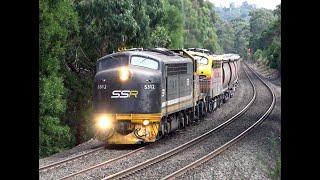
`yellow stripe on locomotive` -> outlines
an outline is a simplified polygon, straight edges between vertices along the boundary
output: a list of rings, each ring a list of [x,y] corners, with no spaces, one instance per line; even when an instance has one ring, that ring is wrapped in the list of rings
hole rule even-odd
[[[213,69],[212,69],[214,64],[215,56],[209,55],[205,53],[192,51],[188,51],[188,53],[192,55],[195,59],[197,62],[197,75],[199,75],[201,79],[209,79],[214,75],[213,73]],[[219,57],[221,58],[220,55]]]
[[[103,141],[108,141],[109,144],[136,144],[142,142],[154,142],[158,134],[161,117],[161,113],[156,113],[152,114],[96,114],[95,121],[96,136],[98,140]],[[119,124],[125,126],[123,129],[123,133],[116,131],[116,126],[119,126]]]

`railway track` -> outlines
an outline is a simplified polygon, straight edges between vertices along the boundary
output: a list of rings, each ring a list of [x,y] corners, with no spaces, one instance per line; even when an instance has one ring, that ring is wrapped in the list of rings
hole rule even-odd
[[[158,163],[173,156],[178,153],[192,146],[193,145],[197,144],[211,136],[214,132],[218,132],[217,131],[222,129],[235,120],[247,111],[251,105],[252,105],[256,98],[256,91],[255,87],[253,83],[246,72],[245,73],[248,78],[253,89],[253,96],[249,103],[240,111],[235,115],[223,123],[198,137],[191,140],[171,150],[157,156],[134,166],[124,170],[108,176],[103,178],[103,180],[106,179],[118,179],[122,178],[127,177],[154,164]]]
[[[137,149],[125,154],[115,158],[111,159],[108,160],[103,162],[87,168],[77,172],[71,174],[63,177],[61,178],[59,178],[59,180],[68,179],[84,173],[97,168],[111,163],[119,160],[134,154],[139,152],[145,149],[146,146],[142,146],[144,147],[141,147]]]
[[[246,65],[255,75],[267,88],[272,95],[272,102],[267,110],[257,121],[244,131],[237,136],[232,139],[218,148],[194,162],[189,164],[178,170],[163,178],[161,179],[165,180],[169,179],[173,179],[180,176],[189,170],[190,170],[210,160],[218,155],[233,145],[238,142],[244,137],[258,125],[262,123],[268,116],[272,111],[275,105],[275,98],[276,100],[274,93],[267,83],[264,82],[260,76],[256,73],[247,65]]]
[[[57,162],[42,166],[43,167],[39,167],[39,171],[47,170],[48,169],[59,166],[59,165],[68,163],[69,162],[79,159],[94,153],[100,151],[104,149],[104,146],[102,146],[82,154],[77,155],[73,157],[68,158]]]
[[[129,168],[114,174],[107,176],[102,179],[117,179],[126,177],[130,177],[130,175],[134,174],[139,171],[147,168],[152,165],[162,161],[169,158],[178,153],[194,145],[199,143],[205,139],[206,139],[215,132],[222,129],[242,115],[247,111],[256,99],[256,89],[252,81],[248,75],[246,71],[245,73],[249,80],[253,90],[253,95],[249,103],[240,111],[235,115],[223,123],[211,130],[202,135],[175,148],[165,153],[159,155],[155,157]],[[193,168],[211,159],[228,148],[232,145],[237,142],[257,125],[262,122],[262,121],[267,115],[264,115],[254,124],[250,130],[247,130],[239,135],[235,138],[215,150],[197,161],[184,167],[164,178],[165,179],[172,179],[184,173],[188,170]],[[59,179],[68,179],[84,173],[102,166],[106,165],[124,158],[141,151],[146,147],[142,147],[128,153],[112,159],[103,162],[82,170],[68,175]],[[60,164],[68,162],[73,160],[93,153],[99,151],[101,147],[80,155],[48,165],[41,167],[43,169],[52,167],[57,166]],[[260,77],[258,78],[265,84]],[[272,108],[269,112],[269,115],[272,110]],[[274,105],[274,99],[273,102]]]

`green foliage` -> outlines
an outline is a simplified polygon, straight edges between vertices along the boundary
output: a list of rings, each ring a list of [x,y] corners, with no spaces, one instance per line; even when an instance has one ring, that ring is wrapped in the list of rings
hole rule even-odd
[[[214,23],[218,20],[212,3],[201,0],[111,0],[40,0],[40,47],[39,51],[40,81],[40,102],[39,151],[41,157],[52,154],[87,140],[93,136],[92,127],[92,89],[96,60],[105,55],[114,52],[120,47],[141,47],[146,48],[159,47],[176,48],[199,47],[206,48],[216,52],[222,52]]]
[[[221,52],[222,50],[218,42],[218,38],[216,30],[214,23],[216,20],[216,15],[214,10],[213,12],[213,4],[207,1],[204,2],[200,1],[193,1],[183,0],[184,9],[185,23],[184,28],[185,32],[184,33],[184,47],[186,48],[193,47],[206,48],[214,52]]]
[[[251,35],[250,30],[249,23],[244,20],[240,19],[235,19],[231,21],[232,26],[234,30],[235,35],[235,39],[234,46],[235,52],[239,53],[244,58],[247,53],[247,51],[249,44],[249,38]]]
[[[220,7],[215,8],[219,17],[215,24],[217,28],[217,32],[219,43],[222,48],[224,53],[239,53],[242,57],[247,58],[247,53],[249,45],[249,40],[251,36],[249,20],[250,16],[249,17],[249,12],[256,9],[255,5],[251,5],[244,1],[240,7],[236,7],[231,3],[229,8],[218,8]]]
[[[270,45],[269,45],[265,51],[267,55],[266,56],[269,61],[268,60],[268,65],[272,68],[280,70],[281,68],[281,44],[279,40],[278,39],[274,39]]]
[[[216,24],[217,24],[217,34],[219,38],[219,43],[222,48],[223,48],[224,52],[233,52],[235,51],[234,47],[235,35],[234,30],[231,24],[230,23],[219,20],[218,20]]]
[[[256,62],[257,61],[261,59],[262,59],[262,55],[263,51],[260,49],[259,49],[254,53],[253,58]]]
[[[47,156],[61,151],[69,147],[70,147],[70,142],[72,139],[68,126],[61,126],[59,119],[53,116],[41,116],[39,120],[40,120],[39,139],[39,153],[40,157]]]
[[[82,1],[77,4],[76,8],[79,15],[81,26],[80,30],[82,41],[81,45],[82,45],[85,52],[87,52],[88,56],[93,58],[90,60],[94,61],[98,58],[103,56],[114,51],[119,47],[126,45],[135,38],[137,33],[139,29],[137,22],[134,18],[133,14],[134,6],[132,0],[94,0],[92,1]]]
[[[54,75],[49,75],[51,76],[40,78],[39,82],[40,86],[40,96],[39,109],[40,115],[60,116],[65,110],[66,106],[65,103],[65,99],[63,98],[65,91],[64,87],[63,86],[62,78]]]
[[[240,7],[234,7],[231,3],[229,7],[230,8],[223,7],[219,7],[215,8],[216,11],[219,15],[221,19],[222,20],[228,22],[232,21],[234,19],[240,18],[248,22],[250,18],[249,13],[251,11],[255,9],[256,9],[255,5],[247,4],[249,3],[245,1],[245,3],[244,1]]]
[[[40,77],[39,82],[39,96],[40,94],[39,105],[39,153],[40,157],[52,154],[71,146],[71,139],[68,126],[62,125],[60,118],[65,111],[66,107],[65,90],[63,83],[63,77],[61,74],[61,59],[63,59],[65,54],[65,47],[68,42],[69,30],[73,29],[77,31],[77,17],[69,1],[65,0],[53,1],[55,2],[50,1],[40,0],[40,26],[39,30],[40,44],[40,50],[39,65],[40,69],[39,73]]]
[[[265,11],[266,10],[260,11],[256,11],[250,20],[251,32],[253,35],[250,40],[250,46],[254,49],[258,49],[254,54],[261,54],[259,59],[265,59],[265,64],[272,68],[276,69],[281,70],[281,13],[281,3],[273,12]],[[259,27],[251,28],[254,26],[260,26]],[[260,25],[263,24],[263,27]]]
[[[273,15],[272,11],[264,9],[256,9],[258,10],[251,11],[250,14],[251,18],[250,19],[250,31],[252,34],[251,38],[250,39],[250,47],[254,49],[262,49],[263,47],[263,41],[260,40],[261,37],[263,32],[266,31],[273,22],[275,19],[274,15]]]
[[[281,178],[281,158],[278,158],[276,161],[276,162],[273,168],[271,168],[271,170],[269,172],[269,177],[273,180],[280,180]]]
[[[71,71],[65,71],[65,86],[68,91],[67,100],[67,110],[63,117],[64,122],[71,128],[72,134],[75,138],[77,144],[89,139],[88,134],[92,134],[92,129],[87,129],[86,127],[91,124],[92,120],[90,116],[91,112],[92,104],[92,75],[89,73],[79,73]]]
[[[150,25],[150,24],[152,20],[150,16],[148,14],[148,9],[152,8],[148,6],[146,0],[133,0],[134,7],[132,13],[136,22],[137,22],[138,27],[136,35],[137,36],[128,43],[133,45],[136,47],[148,47],[150,43],[150,38],[146,38],[151,35],[151,30],[153,29]],[[152,1],[147,1],[150,2]]]
[[[40,135],[39,144],[40,157],[46,156],[87,140],[92,136],[92,81],[94,77],[96,60],[105,55],[114,52],[120,47],[141,47],[148,48],[152,47],[185,48],[193,47],[206,48],[216,53],[224,53],[236,52],[246,58],[248,46],[261,51],[255,53],[255,58],[261,59],[271,67],[280,69],[281,60],[280,31],[281,5],[273,12],[262,9],[257,9],[245,2],[238,9],[232,5],[228,8],[221,9],[215,8],[213,4],[208,1],[200,0],[77,0],[40,0],[40,19],[39,36],[40,40],[39,77],[40,87],[39,116],[40,122],[39,131]],[[220,13],[220,20],[216,12]]]
[[[277,142],[278,137],[276,137],[273,133],[272,135],[273,137],[271,139],[271,149],[275,159],[275,164],[267,164],[266,162],[267,167],[269,172],[268,173],[269,177],[273,180],[280,180],[281,178],[281,152],[278,150],[277,145],[281,142]]]
[[[165,47],[167,48],[171,42],[171,40],[169,36],[169,32],[163,27],[159,26],[152,32],[151,37],[151,45],[154,47]]]
[[[246,56],[249,43],[250,33],[249,23],[242,19],[238,18],[228,22],[218,20],[216,24],[218,29],[217,34],[219,38],[219,42],[225,53],[237,53],[244,57]]]
[[[182,48],[183,46],[183,25],[182,9],[179,9],[179,7],[174,5],[169,4],[169,2],[165,2],[164,7],[165,11],[164,12],[163,25],[165,26],[165,30],[167,30],[169,34],[171,40],[170,41],[170,48]],[[173,2],[173,3],[177,4],[179,2]],[[165,39],[168,37],[164,36],[164,40]]]
[[[248,49],[250,48],[254,50],[253,59],[273,68],[280,70],[281,66],[281,4],[273,11],[262,8],[258,9],[245,2],[238,8],[231,4],[229,8],[215,8],[221,19],[217,20],[215,24],[217,28],[217,34],[220,46],[222,47],[224,53],[238,53],[245,59],[251,59],[248,55]]]

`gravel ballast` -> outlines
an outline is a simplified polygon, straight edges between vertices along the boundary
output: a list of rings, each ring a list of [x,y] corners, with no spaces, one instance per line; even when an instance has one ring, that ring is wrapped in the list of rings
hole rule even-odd
[[[191,148],[184,150],[184,152],[172,157],[168,160],[165,160],[160,163],[156,164],[149,168],[136,174],[131,178],[138,179],[157,179],[162,178],[183,167],[197,160],[220,146],[233,138],[249,127],[251,125],[266,111],[268,107],[271,103],[271,95],[266,88],[262,84],[259,80],[255,79],[254,76],[250,75],[252,78],[257,90],[257,97],[251,108],[242,116],[223,129],[216,133],[215,133],[209,138],[205,140]],[[193,178],[190,175],[189,178]]]
[[[223,105],[213,113],[208,116],[205,121],[201,122],[195,126],[193,125],[173,135],[161,140],[156,143],[137,158],[137,160],[129,158],[125,161],[126,166],[122,169],[131,167],[137,164],[156,156],[174,148],[212,129],[233,116],[249,102],[252,97],[252,89],[245,75],[241,73],[240,85],[233,98]],[[95,172],[91,172],[91,175],[95,177],[102,177],[118,172],[117,167],[122,164],[118,164],[114,163],[112,167],[107,167],[99,169],[98,168]],[[149,178],[153,177],[152,175],[158,174],[151,169],[151,174],[143,174],[143,177]],[[138,179],[143,178],[141,177],[135,177]],[[133,176],[129,178],[134,178]]]
[[[274,84],[269,81],[266,75],[264,79],[274,92],[276,96],[276,104],[274,109],[267,119],[259,126],[256,127],[251,133],[236,144],[215,158],[188,172],[179,178],[177,179],[280,179],[279,170],[280,172],[281,144],[281,88],[280,83]],[[272,80],[276,82],[280,80]]]
[[[240,84],[236,91],[235,95],[229,101],[214,112],[208,115],[205,121],[199,122],[201,123],[191,125],[185,129],[180,131],[153,144],[146,147],[146,149],[142,152],[131,156],[125,159],[97,169],[78,176],[73,179],[97,179],[125,169],[163,153],[188,141],[204,133],[217,126],[234,115],[248,103],[252,96],[252,89],[243,71],[240,74]],[[101,153],[97,153],[82,160],[72,162],[68,165],[62,166],[57,169],[49,170],[40,174],[40,179],[55,179],[85,168],[111,158],[119,156],[130,151],[131,150],[124,150],[120,151],[116,149],[107,149]],[[72,149],[47,158],[39,160],[41,166],[49,161],[52,162],[57,161],[57,159],[66,158],[69,156],[78,154],[83,152],[85,148],[74,148]],[[185,159],[187,159],[188,155],[185,155]]]

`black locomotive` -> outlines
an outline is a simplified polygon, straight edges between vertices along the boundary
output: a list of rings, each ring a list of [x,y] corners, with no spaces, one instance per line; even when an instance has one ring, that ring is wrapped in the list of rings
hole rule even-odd
[[[187,51],[181,50],[172,51],[162,48],[156,48],[154,49],[135,49],[111,54],[101,58],[97,62],[97,71],[94,81],[94,91],[93,100],[94,104],[95,130],[97,139],[105,142],[109,144],[136,144],[146,142],[153,142],[164,135],[174,131],[187,125],[192,121],[198,120],[204,117],[207,112],[211,111],[208,99],[205,94],[201,93],[199,76],[197,73],[197,62]]]

